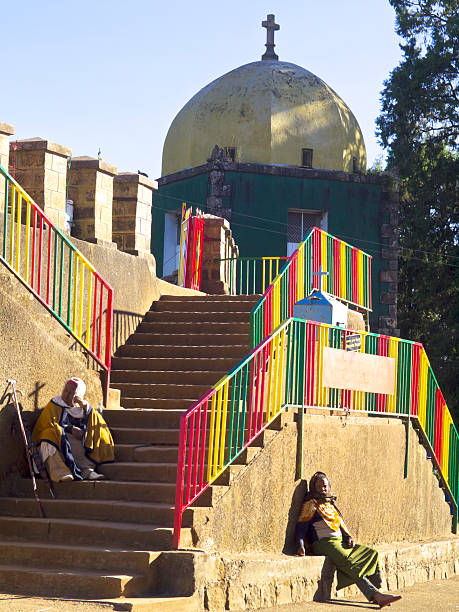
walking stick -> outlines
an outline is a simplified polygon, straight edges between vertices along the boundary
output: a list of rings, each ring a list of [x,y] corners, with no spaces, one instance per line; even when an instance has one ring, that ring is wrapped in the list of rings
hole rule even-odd
[[[7,379],[7,384],[12,386],[12,396],[16,409],[25,448],[29,471],[32,481],[34,496],[39,507],[41,517],[45,519],[45,513],[42,504],[38,495],[38,491],[37,484],[32,464],[32,459],[33,453],[27,437],[17,397],[15,385],[16,381],[11,379]],[[52,490],[51,492],[54,498]]]

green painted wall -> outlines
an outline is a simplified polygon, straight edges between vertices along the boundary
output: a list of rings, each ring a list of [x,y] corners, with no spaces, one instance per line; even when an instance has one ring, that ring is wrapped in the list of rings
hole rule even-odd
[[[155,257],[157,266],[157,274],[160,279],[163,275],[164,232],[164,216],[165,212],[177,211],[180,212],[184,201],[189,204],[193,203],[198,207],[205,211],[206,207],[207,187],[207,174],[202,174],[191,178],[164,186],[154,194],[152,213],[151,251]]]
[[[377,316],[388,316],[387,306],[380,303],[380,294],[388,289],[379,281],[381,270],[387,268],[387,262],[380,258],[381,239],[380,234],[381,225],[388,222],[388,213],[381,213],[381,185],[349,182],[337,180],[284,176],[231,171],[226,171],[225,184],[231,185],[231,194],[223,204],[232,209],[231,229],[242,256],[286,256],[288,209],[296,209],[328,211],[328,232],[372,255],[372,282],[373,300],[372,327],[377,328]],[[161,186],[154,203],[152,250],[157,260],[158,273],[161,277],[164,227],[164,212],[158,209],[178,210],[182,200],[195,203],[205,209],[207,190],[207,173]]]

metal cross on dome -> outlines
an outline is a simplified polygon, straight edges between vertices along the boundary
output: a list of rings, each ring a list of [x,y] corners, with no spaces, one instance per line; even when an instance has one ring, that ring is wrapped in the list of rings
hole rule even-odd
[[[275,14],[267,14],[267,20],[262,21],[262,27],[267,28],[267,33],[266,52],[262,56],[261,60],[279,60],[278,55],[274,51],[275,44],[274,41],[274,32],[280,29],[280,25],[275,23]]]

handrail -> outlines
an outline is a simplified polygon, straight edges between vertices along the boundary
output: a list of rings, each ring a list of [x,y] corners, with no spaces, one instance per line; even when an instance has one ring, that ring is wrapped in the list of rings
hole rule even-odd
[[[281,264],[289,258],[280,256],[264,257],[235,257],[215,259],[216,263],[221,262],[225,262],[228,268],[227,275],[230,295],[250,295],[264,293],[267,287],[272,283],[274,279],[279,273]]]
[[[113,318],[113,289],[95,269],[87,259],[55,225],[44,212],[1,165],[0,176],[4,181],[4,196],[3,221],[0,231],[0,260],[96,361],[105,371],[105,400],[107,397],[110,380],[112,324]]]
[[[283,321],[293,316],[293,307],[296,302],[308,296],[314,288],[323,290],[345,302],[367,311],[371,311],[371,256],[318,228],[313,226],[252,310],[250,318],[251,326],[251,346],[255,346],[268,335]]]
[[[305,407],[324,408],[409,418],[418,422],[422,433],[422,441],[434,459],[448,499],[455,513],[455,530],[457,526],[457,511],[459,491],[459,437],[424,350],[420,343],[362,331],[354,331],[315,322],[289,318],[266,338],[185,413],[181,417],[175,505],[174,546],[179,547],[182,514],[222,473],[265,428],[287,407],[299,408],[302,416]],[[360,352],[395,359],[395,389],[393,394],[376,393],[323,387],[324,348],[345,349],[348,335],[360,336]]]
[[[194,217],[192,214],[192,207],[186,209],[186,203],[183,203],[182,208],[180,248],[179,266],[178,273],[178,285],[184,287],[199,290],[201,286],[202,262],[204,234],[205,220],[202,212],[197,208]]]

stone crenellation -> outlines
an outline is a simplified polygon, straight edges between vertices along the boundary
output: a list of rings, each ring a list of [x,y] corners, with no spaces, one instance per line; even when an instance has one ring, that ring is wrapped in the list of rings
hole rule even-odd
[[[12,141],[11,137],[15,132],[14,127],[0,121],[0,163],[25,190],[59,229],[73,237],[136,255],[149,254],[151,238],[151,212],[153,193],[157,188],[157,182],[135,173],[121,172],[114,166],[102,160],[86,156],[72,157],[71,149],[40,137]],[[4,181],[0,181],[0,214],[4,208]]]
[[[157,182],[141,174],[124,172],[118,174],[114,177],[113,192],[113,220],[112,224],[114,241],[120,250],[137,255],[150,253],[151,229],[152,217],[151,213],[153,192],[157,187]]]
[[[14,128],[10,125],[0,121],[0,165],[6,170],[8,170],[9,160],[9,140],[10,136],[14,134]],[[4,208],[4,182],[0,180],[0,217]]]

